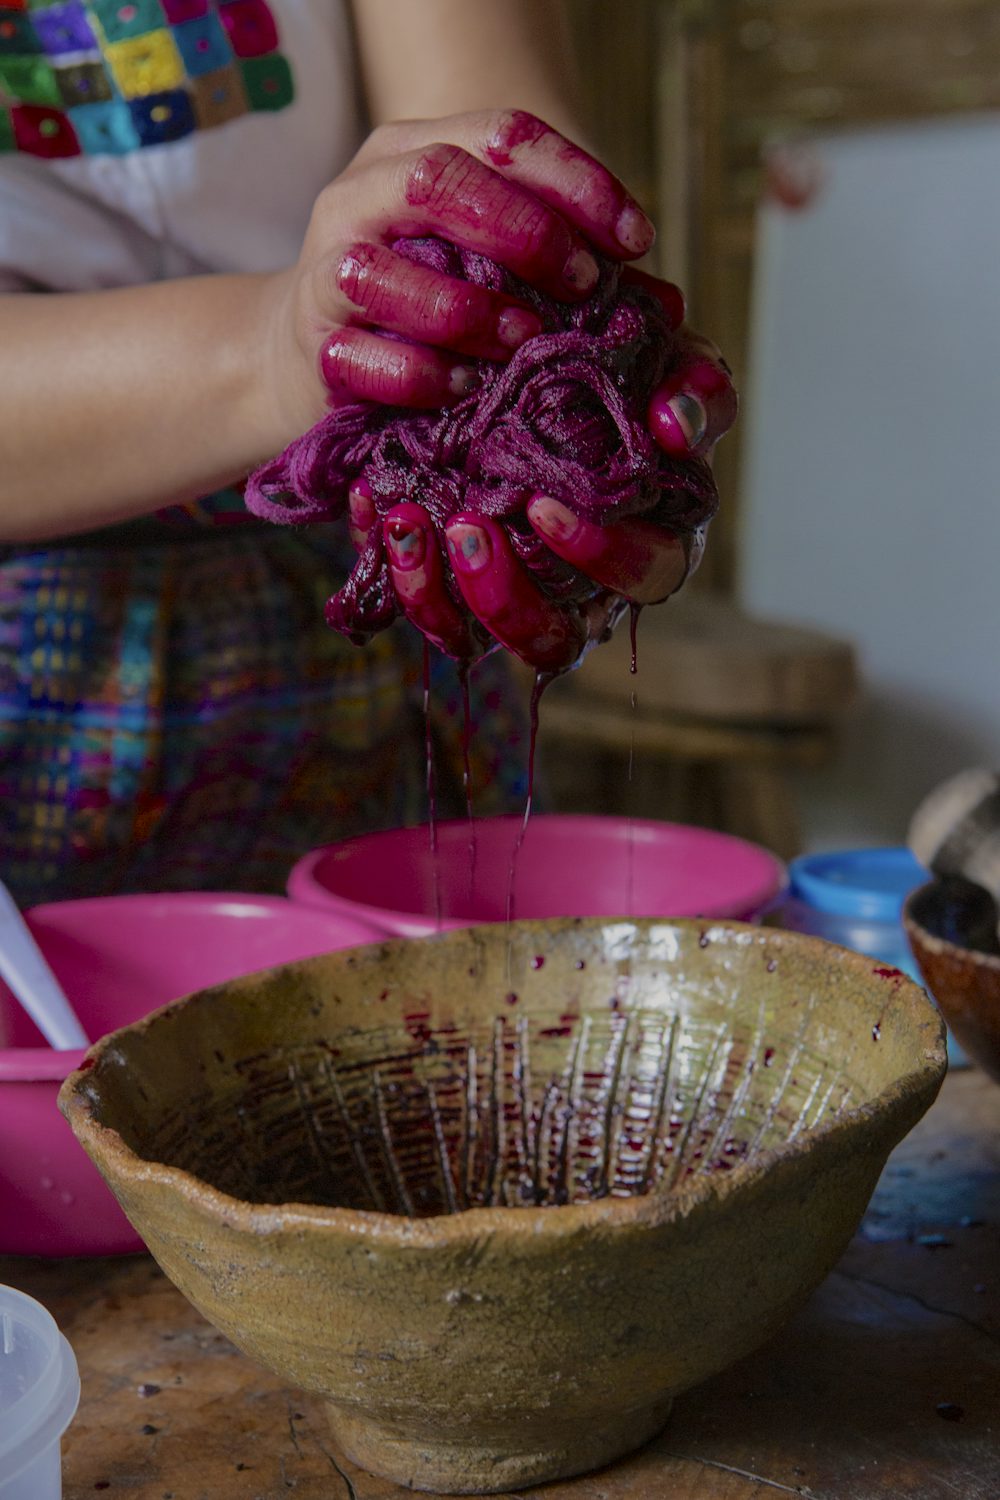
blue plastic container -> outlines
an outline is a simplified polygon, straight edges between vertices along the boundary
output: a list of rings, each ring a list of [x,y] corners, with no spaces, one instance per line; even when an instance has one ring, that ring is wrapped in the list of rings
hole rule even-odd
[[[926,988],[902,925],[902,908],[907,895],[932,877],[906,846],[838,851],[802,856],[790,862],[788,896],[768,920],[770,924],[815,935],[897,968]],[[965,1066],[969,1062],[949,1031],[947,1041],[950,1066]]]
[[[774,918],[779,925],[818,936],[902,970],[919,983],[923,983],[909,947],[901,919],[903,903],[908,894],[931,877],[906,846],[829,852],[800,856],[789,865],[790,892]]]

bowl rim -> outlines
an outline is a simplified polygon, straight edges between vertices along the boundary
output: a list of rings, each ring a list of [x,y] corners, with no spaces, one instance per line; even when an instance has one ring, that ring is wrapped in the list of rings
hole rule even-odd
[[[928,949],[954,961],[995,970],[1000,974],[1000,954],[989,954],[957,944],[932,932],[914,917],[910,903],[938,884],[938,879],[932,879],[913,890],[905,900],[902,913],[905,926],[919,935],[919,939]]]
[[[432,914],[376,905],[338,893],[322,884],[315,871],[337,851],[348,850],[369,841],[429,832],[429,824],[423,823],[401,828],[391,828],[351,836],[310,850],[295,862],[286,879],[287,896],[297,904],[329,906],[385,929],[390,923],[392,936],[428,930],[442,931],[486,925],[479,919],[447,916],[436,919]],[[581,813],[539,813],[533,817],[528,829],[550,826],[610,829],[614,825],[698,835],[698,839],[728,848],[736,846],[752,851],[772,867],[770,877],[765,885],[763,871],[757,888],[741,899],[725,902],[687,920],[738,920],[749,910],[763,912],[770,908],[789,887],[789,864],[765,846],[735,834],[670,820],[643,818],[628,819],[617,815]],[[502,824],[515,830],[523,825],[522,813],[508,813],[477,820],[477,830],[485,823],[494,826]],[[453,828],[468,836],[468,819],[455,818],[436,821],[435,828],[438,835]],[[555,921],[566,919],[546,917],[526,920]],[[664,915],[650,920],[671,920]]]
[[[358,930],[351,938],[350,946],[361,946],[364,940],[360,934],[366,929],[367,940],[377,944],[385,932],[359,914],[316,903],[308,904],[291,900],[287,895],[241,892],[230,890],[114,893],[106,896],[73,898],[63,901],[41,903],[27,910],[25,916],[30,921],[39,917],[43,923],[57,913],[68,912],[85,917],[93,910],[106,911],[111,903],[118,909],[164,900],[181,912],[186,908],[199,909],[221,902],[235,906],[263,908],[267,913],[283,917],[306,910],[311,918],[349,925]],[[0,1047],[0,1084],[62,1083],[71,1072],[79,1068],[89,1048],[58,1049],[47,1046]]]
[[[634,926],[668,925],[711,937],[713,933],[740,934],[761,946],[834,949],[847,970],[893,982],[895,996],[916,1012],[914,1026],[929,1033],[921,1064],[891,1081],[872,1099],[736,1164],[730,1171],[697,1176],[689,1182],[626,1197],[607,1197],[569,1205],[467,1208],[454,1213],[414,1219],[379,1211],[297,1203],[252,1204],[212,1186],[186,1169],[146,1160],[127,1146],[117,1129],[97,1122],[85,1091],[87,1074],[122,1033],[146,1029],[171,1012],[190,1003],[192,995],[176,1000],[97,1042],[59,1090],[58,1105],[82,1144],[89,1138],[88,1154],[114,1159],[120,1179],[173,1189],[220,1227],[264,1238],[298,1230],[366,1238],[389,1247],[408,1245],[430,1250],[498,1234],[550,1243],[553,1235],[572,1236],[585,1229],[623,1230],[663,1224],[690,1215],[693,1210],[760,1182],[774,1167],[790,1167],[806,1154],[839,1156],[838,1144],[857,1136],[859,1150],[872,1141],[867,1125],[878,1122],[893,1147],[932,1104],[947,1070],[945,1020],[922,987],[899,970],[814,936],[723,919],[630,918]],[[517,926],[547,930],[604,925],[607,918],[526,919]],[[458,934],[443,932],[423,941],[438,943],[455,941]],[[495,931],[496,923],[465,929],[460,934]],[[394,947],[414,940],[392,937],[376,947]]]

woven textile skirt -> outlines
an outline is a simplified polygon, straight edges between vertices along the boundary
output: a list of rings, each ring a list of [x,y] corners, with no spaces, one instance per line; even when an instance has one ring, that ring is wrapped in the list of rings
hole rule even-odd
[[[343,540],[317,527],[306,534],[273,529],[225,527],[180,537],[120,544],[44,544],[18,549],[0,561],[0,872],[21,904],[119,892],[194,889],[280,891],[294,859],[313,846],[359,832],[419,822],[427,816],[421,639],[403,622],[361,650],[325,627],[322,607],[349,567]],[[503,654],[495,654],[472,671],[472,773],[476,813],[516,810],[524,802],[527,743],[523,698],[509,679]],[[461,690],[452,663],[431,651],[431,702],[439,816],[458,816],[464,810]]]

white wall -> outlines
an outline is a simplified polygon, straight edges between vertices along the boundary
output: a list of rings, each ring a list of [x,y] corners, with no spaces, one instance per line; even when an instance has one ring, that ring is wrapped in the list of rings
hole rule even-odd
[[[767,205],[760,218],[753,363],[745,401],[746,462],[742,589],[745,604],[758,612],[821,626],[857,641],[868,688],[837,766],[804,782],[807,841],[812,847],[901,841],[914,805],[936,781],[970,763],[1000,764],[1000,118],[829,138],[817,143],[826,181],[813,206],[798,212]]]

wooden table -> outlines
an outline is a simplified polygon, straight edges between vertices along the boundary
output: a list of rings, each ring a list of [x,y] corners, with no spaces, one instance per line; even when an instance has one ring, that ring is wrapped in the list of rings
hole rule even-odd
[[[644,1451],[598,1474],[529,1492],[543,1500],[760,1500],[783,1494],[837,1500],[1000,1500],[1000,1089],[970,1068],[949,1075],[936,1106],[890,1160],[861,1231],[838,1266],[794,1322],[770,1344],[717,1378],[679,1398],[666,1431]],[[332,1447],[320,1401],[291,1392],[240,1354],[190,1307],[147,1257],[51,1262],[0,1258],[0,1277],[48,1305],[75,1348],[84,1384],[80,1410],[64,1441],[65,1500],[91,1500],[96,1492],[152,1500],[399,1500],[406,1492],[355,1468]]]

